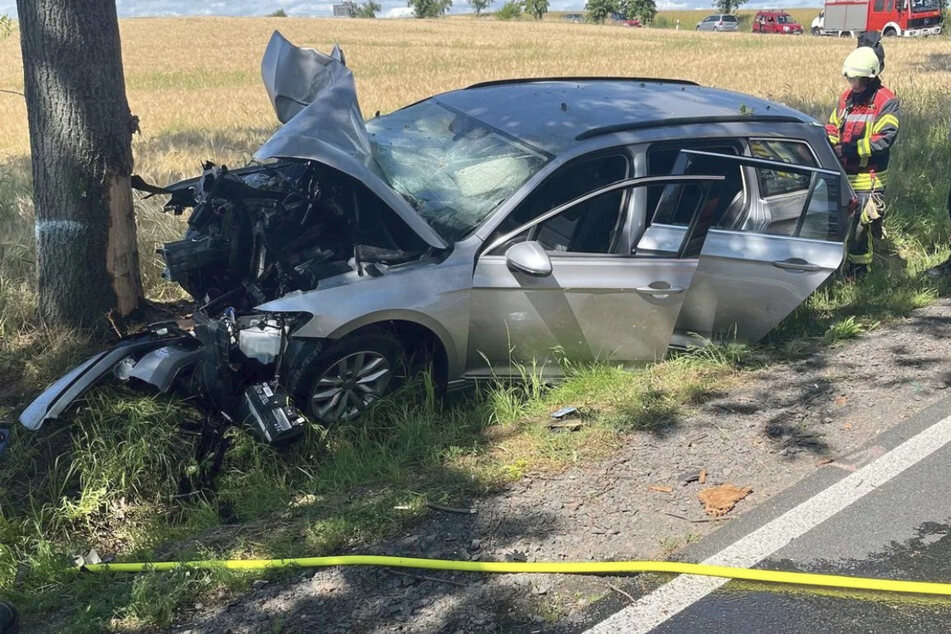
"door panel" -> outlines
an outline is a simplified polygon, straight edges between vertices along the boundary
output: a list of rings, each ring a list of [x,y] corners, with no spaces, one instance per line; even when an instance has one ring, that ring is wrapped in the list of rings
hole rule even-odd
[[[484,376],[494,373],[501,376],[519,376],[517,365],[541,368],[546,375],[557,375],[561,371],[556,361],[562,357],[581,362],[600,360],[647,361],[663,358],[697,266],[697,259],[643,259],[613,256],[553,255],[551,276],[540,278],[510,271],[503,256],[483,256],[477,264],[473,284],[469,352],[469,374],[475,376]]]
[[[688,296],[678,319],[673,343],[677,345],[697,344],[696,335],[707,338],[717,335],[753,342],[765,336],[812,294],[841,264],[843,253],[842,244],[761,234],[751,234],[734,231],[711,230],[702,249],[698,268]]]
[[[579,362],[603,361],[644,362],[664,357],[697,266],[701,245],[711,224],[712,212],[721,200],[713,195],[714,186],[725,181],[722,176],[666,176],[624,180],[585,194],[495,238],[476,262],[473,281],[467,371],[468,376],[519,376],[521,366],[550,375],[560,374],[559,358]],[[670,213],[685,210],[690,221],[681,234],[681,242],[664,257],[640,257],[624,254],[572,252],[575,244],[603,245],[597,235],[614,230],[617,222],[600,213],[597,201],[615,198],[619,192],[640,188],[661,188],[658,198]],[[505,249],[528,238],[551,263],[551,274],[533,274],[519,270],[541,272],[547,269],[535,261],[532,267],[506,262]],[[555,235],[545,227],[562,227],[559,239],[544,244],[541,239]],[[571,230],[564,229],[566,218],[571,220]]]
[[[764,200],[751,191],[747,220],[739,225],[754,229],[714,228],[709,231],[700,253],[700,262],[676,326],[673,343],[680,346],[698,343],[697,337],[725,336],[754,342],[762,338],[802,303],[840,266],[844,253],[842,238],[844,224],[842,216],[845,200],[841,174],[819,169],[724,155],[723,159],[748,167],[776,169],[809,176],[809,188],[803,192],[792,192]],[[662,252],[680,240],[687,228],[679,225],[651,225],[637,244],[636,254]]]

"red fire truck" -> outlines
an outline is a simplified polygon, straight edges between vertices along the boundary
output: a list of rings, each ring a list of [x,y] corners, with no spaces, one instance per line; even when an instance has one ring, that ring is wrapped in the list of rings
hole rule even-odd
[[[811,31],[813,35],[834,35],[846,37],[854,37],[865,31],[878,31],[884,36],[927,36],[940,34],[942,30],[940,0],[827,0],[818,17],[813,20]]]

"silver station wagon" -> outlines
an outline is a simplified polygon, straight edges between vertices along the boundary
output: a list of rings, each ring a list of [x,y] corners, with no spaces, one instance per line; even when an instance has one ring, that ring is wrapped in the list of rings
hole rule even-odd
[[[751,96],[674,80],[621,78],[534,78],[487,82],[435,96],[364,122],[350,73],[337,49],[331,56],[295,47],[275,33],[264,59],[264,81],[283,127],[256,153],[257,164],[233,170],[208,164],[202,177],[164,188],[143,185],[150,192],[170,195],[168,210],[191,209],[187,235],[163,249],[169,275],[197,299],[194,331],[162,323],[81,364],[34,402],[20,418],[31,429],[60,414],[89,386],[111,371],[120,379],[201,394],[210,407],[262,422],[272,393],[316,420],[330,422],[352,418],[395,386],[420,360],[431,363],[440,382],[450,387],[488,376],[516,376],[525,364],[556,377],[560,358],[630,364],[662,359],[671,344],[685,346],[719,335],[755,342],[775,327],[840,266],[852,192],[819,123],[798,111]],[[297,414],[284,411],[267,436],[279,436]]]

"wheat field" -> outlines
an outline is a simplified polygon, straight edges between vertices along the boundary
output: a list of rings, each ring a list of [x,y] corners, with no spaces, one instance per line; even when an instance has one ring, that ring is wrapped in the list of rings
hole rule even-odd
[[[429,95],[484,80],[523,76],[582,75],[624,75],[691,79],[704,84],[734,89],[792,104],[828,108],[844,85],[839,75],[841,61],[854,44],[851,40],[743,34],[699,34],[692,32],[544,22],[500,22],[490,19],[380,20],[221,18],[124,19],[121,28],[128,97],[134,113],[141,119],[142,135],[135,139],[138,170],[159,180],[192,173],[200,158],[241,159],[277,126],[259,77],[259,60],[272,30],[279,29],[293,42],[326,50],[339,42],[356,76],[361,105],[368,117],[377,111],[386,112]],[[932,91],[945,94],[951,91],[951,57],[947,40],[888,41],[886,81],[903,96]],[[29,153],[24,100],[13,94],[0,92],[0,161],[9,162]],[[0,43],[0,89],[23,90],[18,39],[15,35]]]

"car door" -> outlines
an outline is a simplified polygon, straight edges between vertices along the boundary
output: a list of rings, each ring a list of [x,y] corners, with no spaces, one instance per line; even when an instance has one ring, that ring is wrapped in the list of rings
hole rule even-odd
[[[692,286],[679,317],[673,341],[674,345],[685,345],[715,336],[733,337],[747,341],[757,341],[773,329],[815,291],[841,264],[844,253],[843,244],[851,191],[839,172],[812,166],[750,157],[730,156],[697,150],[685,150],[677,171],[689,170],[690,159],[714,160],[737,165],[743,184],[733,183],[730,192],[739,187],[743,188],[709,232],[701,252],[699,265]],[[682,219],[660,217],[655,213],[651,224],[637,243],[636,251],[660,254],[677,244],[688,228]]]
[[[641,362],[664,357],[681,307],[697,267],[699,253],[713,217],[711,191],[723,177],[704,175],[630,178],[596,190],[561,205],[491,240],[476,262],[473,280],[467,376],[521,376],[526,370],[545,375],[561,374],[559,360]],[[659,206],[675,208],[669,212],[684,214],[691,218],[673,252],[656,257],[612,252],[610,234],[624,225],[624,217],[606,223],[603,210],[616,207],[618,193],[633,200],[640,189],[658,189]]]

